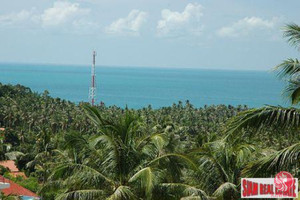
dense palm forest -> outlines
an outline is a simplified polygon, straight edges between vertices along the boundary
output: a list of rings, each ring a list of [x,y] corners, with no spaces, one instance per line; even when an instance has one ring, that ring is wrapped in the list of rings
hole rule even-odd
[[[245,106],[236,106],[214,105],[196,109],[189,101],[158,109],[154,109],[150,106],[140,109],[133,109],[102,105],[93,107],[86,103],[75,104],[65,100],[50,97],[47,91],[42,94],[32,92],[29,88],[19,85],[0,85],[0,127],[6,128],[1,134],[0,152],[1,160],[10,159],[16,160],[19,169],[25,172],[29,179],[25,180],[19,179],[19,183],[37,193],[44,199],[76,199],[86,200],[96,199],[122,200],[143,199],[147,200],[208,199],[240,199],[240,178],[245,177],[273,177],[278,172],[284,170],[291,172],[295,177],[299,177],[300,143],[299,129],[300,123],[300,111],[297,106],[300,100],[300,84],[299,80],[300,65],[298,59],[288,59],[274,69],[280,79],[286,82],[285,95],[293,107],[268,106],[250,109]],[[300,47],[300,27],[294,24],[286,26],[285,35],[290,43],[298,48]],[[0,171],[5,176],[9,176],[4,169]]]

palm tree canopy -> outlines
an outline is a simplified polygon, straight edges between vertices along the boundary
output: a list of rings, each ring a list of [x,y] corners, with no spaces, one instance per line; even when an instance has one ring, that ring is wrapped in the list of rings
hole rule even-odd
[[[293,45],[297,47],[299,47],[300,43],[300,26],[294,23],[293,23],[286,25],[284,28],[284,36],[288,38],[288,42]]]
[[[234,138],[237,133],[242,133],[244,129],[250,128],[255,130],[255,134],[260,128],[272,127],[281,134],[287,132],[294,136],[297,142],[280,150],[275,150],[266,153],[265,157],[252,161],[243,169],[242,173],[246,176],[269,176],[281,170],[288,170],[292,173],[297,176],[299,175],[300,153],[299,137],[300,119],[300,109],[297,107],[292,107],[286,108],[279,106],[264,106],[266,107],[251,109],[240,113],[227,122],[228,127],[227,132],[228,134],[226,138],[228,141]],[[286,86],[284,90],[284,94],[291,102],[294,106],[300,102],[300,64],[298,59],[290,59],[292,58],[286,60],[282,63],[275,67],[278,77],[282,79],[286,82]],[[284,36],[287,37],[289,43],[298,48],[300,47],[300,26],[293,24],[289,24],[284,29]],[[274,131],[266,133],[275,136]],[[294,131],[287,131],[292,129]],[[277,137],[278,140],[282,139]]]
[[[290,58],[281,63],[281,64],[277,65],[274,69],[276,71],[279,78],[284,79],[287,83],[286,82],[286,87],[283,92],[288,99],[289,100],[290,100],[292,104],[297,104],[300,100],[300,68],[299,60]],[[288,40],[289,43],[298,48],[300,48],[300,26],[299,26],[295,24],[289,24],[284,27],[284,35]]]
[[[267,177],[276,173],[283,170],[293,172],[297,178],[300,172],[299,170],[300,160],[300,143],[296,143],[283,149],[272,153],[255,161],[250,163],[243,171],[243,174],[253,177],[262,177],[266,176]]]
[[[228,128],[227,130],[228,136],[242,130],[244,128],[254,128],[258,129],[262,127],[275,126],[279,128],[294,128],[298,129],[300,125],[300,110],[296,108],[290,107],[292,108],[286,108],[279,106],[267,106],[260,108],[256,109],[252,109],[240,113],[236,116],[229,120],[228,124]]]

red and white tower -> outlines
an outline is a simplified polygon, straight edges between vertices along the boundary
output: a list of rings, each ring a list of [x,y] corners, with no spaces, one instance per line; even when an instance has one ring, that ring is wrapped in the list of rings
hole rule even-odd
[[[91,86],[89,92],[89,97],[91,104],[92,105],[94,106],[96,99],[95,100],[96,96],[96,79],[95,81],[96,77],[95,70],[95,65],[96,51],[93,51],[93,62],[91,72]]]

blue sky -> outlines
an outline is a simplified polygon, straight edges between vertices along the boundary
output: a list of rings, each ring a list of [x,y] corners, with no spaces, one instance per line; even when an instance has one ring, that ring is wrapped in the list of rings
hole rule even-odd
[[[91,53],[94,48],[98,53],[97,64],[109,66],[135,66],[196,68],[219,69],[240,69],[267,70],[289,57],[298,57],[299,51],[288,45],[282,35],[281,29],[284,24],[292,22],[300,24],[300,0],[279,1],[275,0],[208,0],[195,1],[185,0],[71,0],[65,1],[35,0],[11,0],[1,2],[0,13],[0,62],[45,63],[89,65],[91,61]]]

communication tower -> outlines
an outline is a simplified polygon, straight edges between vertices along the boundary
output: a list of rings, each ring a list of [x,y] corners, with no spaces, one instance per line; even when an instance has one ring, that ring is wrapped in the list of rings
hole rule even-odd
[[[91,86],[89,90],[89,97],[91,105],[94,106],[96,99],[96,81],[95,66],[96,51],[93,51],[93,59],[91,71]]]

